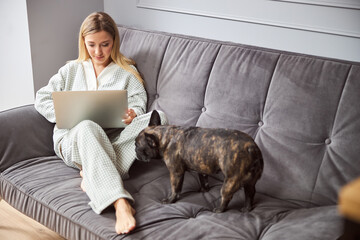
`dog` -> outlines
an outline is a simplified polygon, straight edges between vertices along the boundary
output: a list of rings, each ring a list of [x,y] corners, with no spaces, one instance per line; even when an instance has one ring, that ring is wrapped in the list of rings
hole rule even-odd
[[[171,195],[167,198],[163,200],[163,203],[173,203],[179,199],[184,178],[185,171],[196,171],[198,174],[202,190],[207,191],[209,188],[207,176],[221,171],[224,175],[224,181],[221,190],[221,200],[220,205],[212,210],[217,213],[223,212],[227,207],[235,192],[243,186],[245,194],[245,203],[241,211],[246,212],[251,211],[253,207],[254,196],[256,192],[255,185],[262,175],[264,163],[260,149],[250,136],[240,131],[223,129],[214,129],[194,127],[183,127],[168,125],[161,125],[160,116],[156,110],[151,114],[149,125],[145,129],[140,132],[135,141],[135,148],[137,159],[143,161],[149,161],[152,159],[163,159],[170,173]]]

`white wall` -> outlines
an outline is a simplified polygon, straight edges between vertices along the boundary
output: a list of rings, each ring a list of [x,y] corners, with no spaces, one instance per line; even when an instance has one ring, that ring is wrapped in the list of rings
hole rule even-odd
[[[173,0],[169,1],[163,0],[104,0],[104,9],[114,18],[117,23],[142,29],[146,29],[177,33],[264,47],[296,52],[360,62],[360,0],[285,0],[281,1],[263,0]]]
[[[58,70],[62,66],[69,60],[77,58],[78,52],[77,48],[78,40],[78,34],[80,26],[86,16],[95,11],[103,11],[104,7],[104,0],[63,0],[59,1],[39,0],[0,0],[0,14],[1,18],[0,25],[1,32],[0,39],[0,51],[1,55],[0,62],[1,79],[0,82],[0,111],[27,104],[32,104],[34,101],[35,92],[41,87],[47,84],[49,80]]]
[[[180,0],[63,0],[59,1],[39,0],[0,0],[1,31],[0,40],[0,70],[2,74],[0,82],[0,111],[25,104],[33,103],[35,92],[47,83],[50,78],[66,61],[77,57],[77,35],[82,20],[91,12],[104,10],[112,16],[117,23],[144,29],[164,31],[272,48],[360,62],[360,0],[284,0],[280,1],[264,0]]]
[[[97,11],[103,11],[104,5],[103,0],[63,0],[59,1],[39,0],[28,0],[27,4],[31,47],[31,51],[35,92],[40,88],[48,83],[49,79],[69,60],[77,59],[78,54],[78,34],[82,21],[91,13]]]
[[[0,111],[21,105],[32,103],[34,94],[31,61],[30,44],[28,28],[28,23],[26,5],[26,0],[20,0],[6,1],[0,0],[0,17],[1,15],[0,27],[1,31],[0,36],[0,51],[1,55],[0,60],[0,70],[1,74],[0,87]]]

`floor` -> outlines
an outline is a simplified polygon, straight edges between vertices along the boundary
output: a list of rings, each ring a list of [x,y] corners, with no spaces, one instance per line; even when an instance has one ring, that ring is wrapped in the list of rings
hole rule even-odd
[[[61,236],[54,232],[53,232],[44,226],[21,213],[7,204],[4,200],[0,200],[0,240],[12,240],[16,239],[27,240],[65,240]]]

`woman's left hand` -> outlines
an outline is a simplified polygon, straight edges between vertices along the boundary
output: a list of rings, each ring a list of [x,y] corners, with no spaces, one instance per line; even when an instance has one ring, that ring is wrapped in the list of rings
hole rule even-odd
[[[133,109],[129,108],[127,111],[127,112],[123,120],[124,123],[128,125],[130,124],[137,115]]]

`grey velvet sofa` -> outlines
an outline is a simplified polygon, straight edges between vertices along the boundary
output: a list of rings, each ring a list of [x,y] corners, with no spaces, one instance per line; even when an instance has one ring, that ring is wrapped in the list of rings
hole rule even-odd
[[[196,173],[186,173],[181,199],[174,204],[164,205],[160,201],[170,193],[169,173],[162,160],[154,160],[148,163],[136,161],[130,171],[130,178],[125,181],[125,186],[135,199],[137,227],[130,235],[117,235],[114,230],[115,216],[111,206],[100,215],[95,214],[88,205],[89,199],[81,190],[79,171],[66,166],[54,153],[52,139],[53,126],[37,113],[32,105],[0,112],[0,196],[12,206],[68,239],[257,239],[268,240],[291,239],[336,239],[342,234],[343,222],[337,210],[338,191],[344,185],[360,175],[360,67],[360,63],[329,59],[237,44],[157,32],[140,30],[119,26],[121,38],[121,50],[125,55],[134,59],[145,80],[149,98],[148,109],[160,109],[166,113],[171,124],[188,126],[215,127],[237,129],[252,135],[262,151],[264,160],[264,173],[258,183],[254,210],[248,213],[239,212],[244,200],[243,191],[237,192],[225,213],[213,213],[212,209],[219,203],[222,174],[209,177],[211,190],[205,193],[199,192],[200,186]]]

